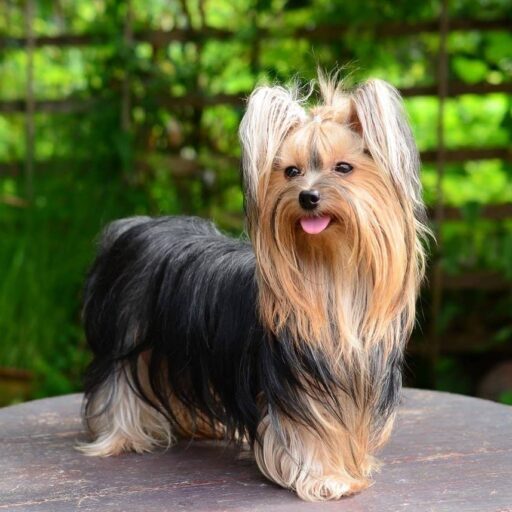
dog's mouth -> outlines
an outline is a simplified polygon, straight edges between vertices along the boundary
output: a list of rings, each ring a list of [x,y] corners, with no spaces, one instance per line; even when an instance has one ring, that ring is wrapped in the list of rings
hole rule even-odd
[[[316,217],[302,217],[299,221],[302,228],[305,233],[314,235],[318,234],[322,232],[330,225],[332,218],[328,215],[323,215]]]

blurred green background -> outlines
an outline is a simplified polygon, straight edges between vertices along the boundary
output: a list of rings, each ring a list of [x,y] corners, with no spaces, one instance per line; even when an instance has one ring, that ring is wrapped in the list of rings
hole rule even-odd
[[[81,373],[89,360],[80,323],[81,286],[93,255],[95,236],[110,219],[137,214],[194,214],[213,218],[224,230],[238,235],[243,227],[242,198],[239,186],[237,127],[243,112],[243,100],[258,81],[286,81],[295,76],[312,79],[318,63],[327,70],[347,65],[354,81],[371,76],[388,80],[402,91],[422,156],[425,196],[439,243],[431,248],[429,279],[420,301],[418,325],[408,350],[407,384],[478,395],[512,404],[512,33],[512,0],[435,0],[423,2],[376,0],[2,0],[0,9],[0,404],[80,390]]]

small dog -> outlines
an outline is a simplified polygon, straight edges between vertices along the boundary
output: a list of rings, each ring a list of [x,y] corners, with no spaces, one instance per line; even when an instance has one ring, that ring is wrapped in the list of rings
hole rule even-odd
[[[377,462],[373,455],[389,438],[400,396],[403,351],[415,320],[415,302],[424,271],[425,210],[421,197],[418,155],[398,92],[383,81],[371,80],[348,92],[334,79],[319,75],[320,104],[307,110],[296,88],[259,86],[251,95],[239,130],[243,154],[242,171],[249,242],[226,238],[208,221],[190,217],[130,218],[111,223],[103,234],[98,255],[86,283],[84,313],[86,335],[94,357],[86,375],[84,418],[95,440],[80,447],[87,455],[108,456],[128,450],[143,452],[172,444],[177,437],[224,439],[251,445],[257,465],[267,478],[309,500],[336,499],[367,487]]]

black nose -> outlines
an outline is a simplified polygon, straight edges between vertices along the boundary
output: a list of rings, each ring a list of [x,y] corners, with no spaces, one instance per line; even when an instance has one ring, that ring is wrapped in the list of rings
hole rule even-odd
[[[302,208],[307,210],[311,210],[317,207],[320,200],[320,193],[316,190],[305,190],[299,193],[299,202]]]

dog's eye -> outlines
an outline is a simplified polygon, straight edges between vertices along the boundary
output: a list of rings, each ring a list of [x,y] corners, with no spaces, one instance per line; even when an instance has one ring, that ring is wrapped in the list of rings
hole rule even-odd
[[[293,166],[290,166],[285,168],[285,175],[290,178],[293,178],[301,174],[301,172],[298,168]]]
[[[340,173],[342,174],[346,174],[350,173],[353,169],[352,165],[346,162],[339,162],[335,164],[334,169],[335,171]]]

